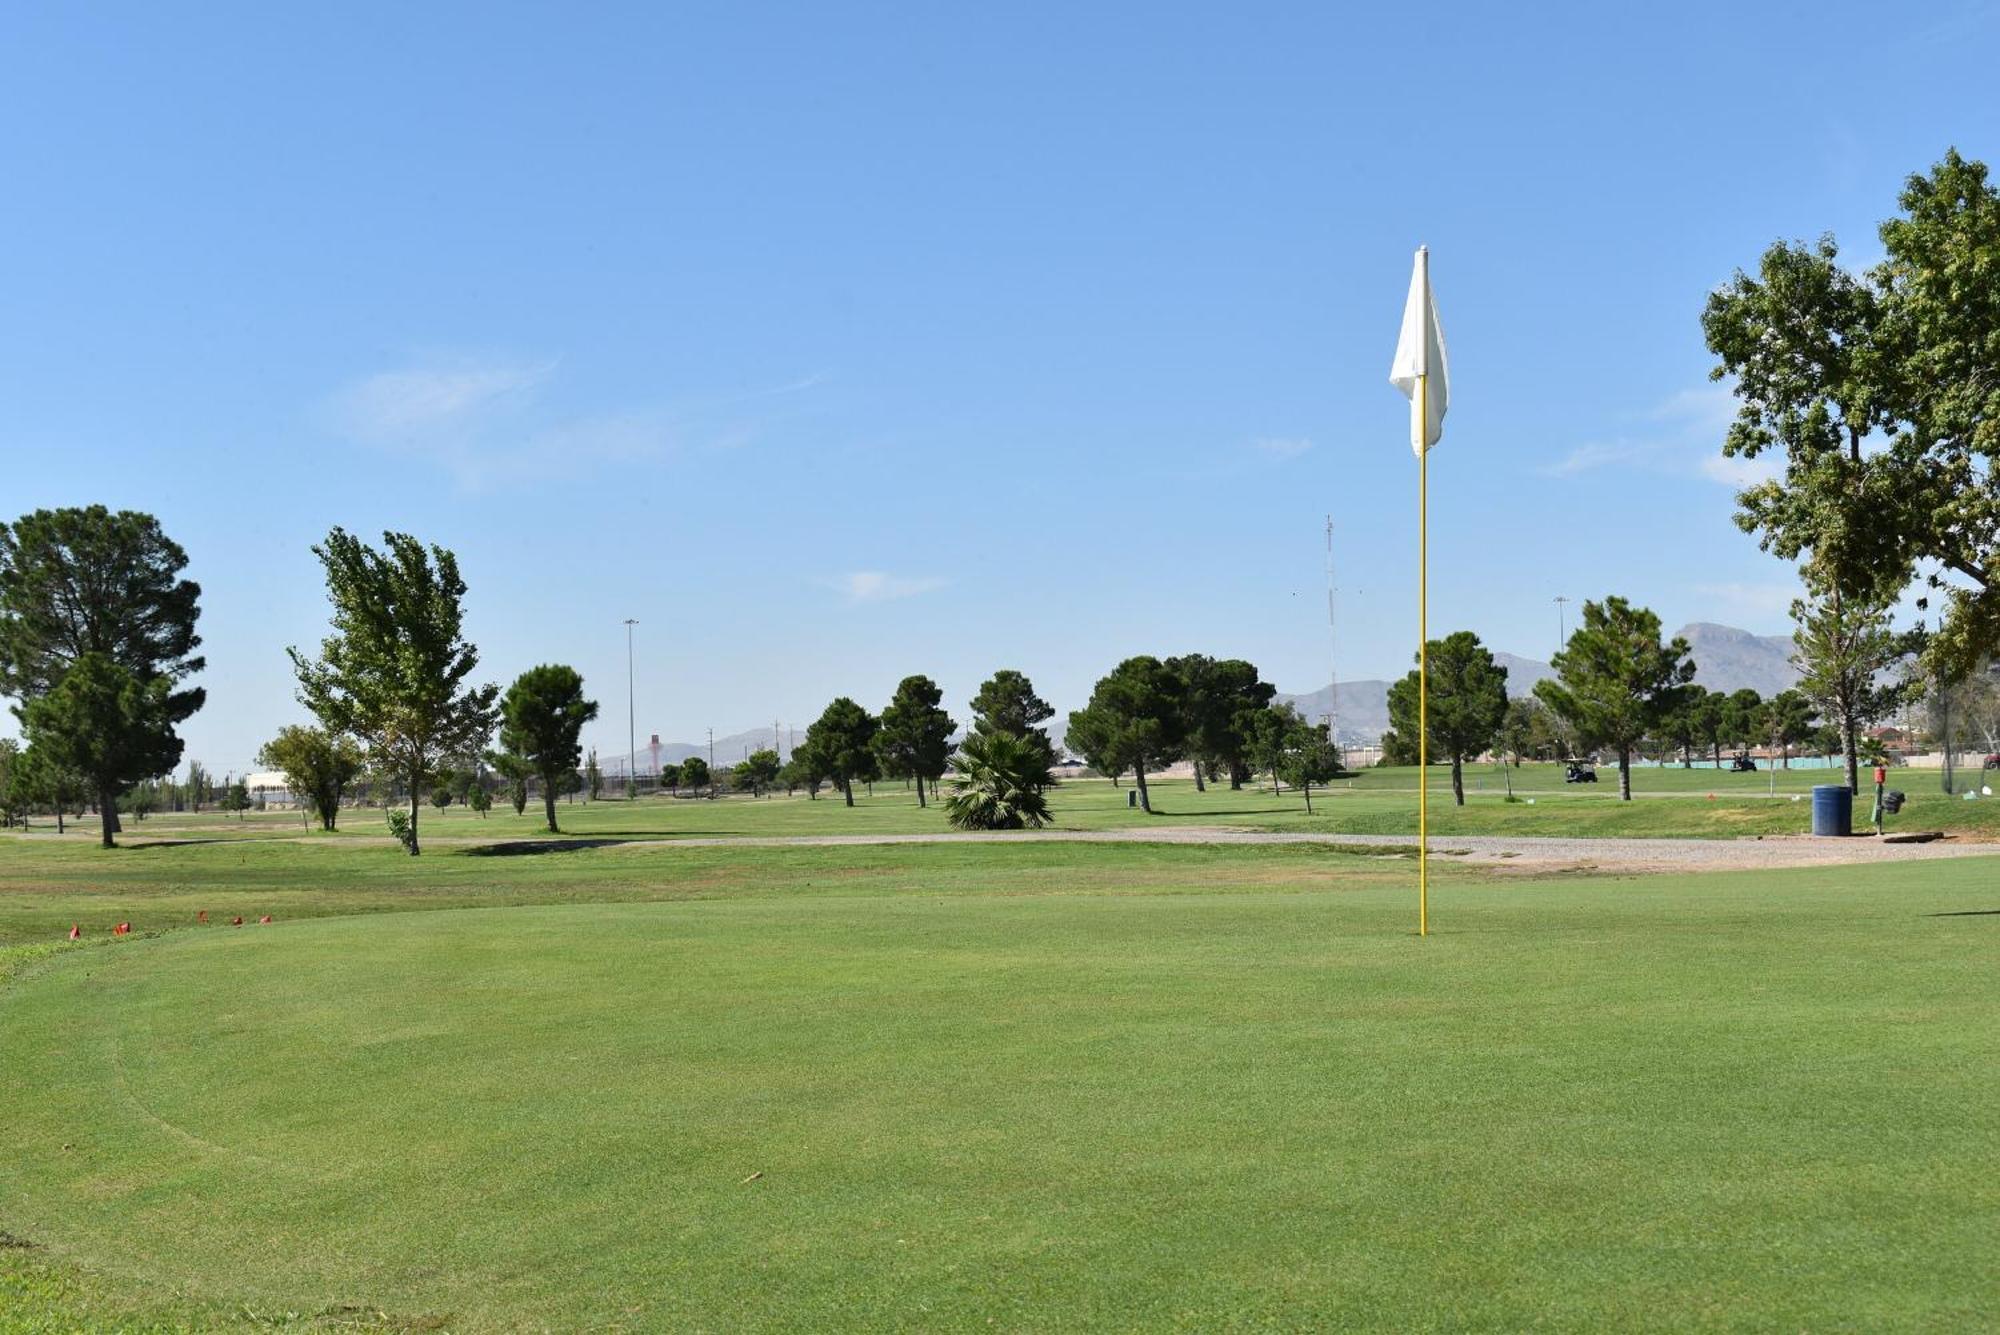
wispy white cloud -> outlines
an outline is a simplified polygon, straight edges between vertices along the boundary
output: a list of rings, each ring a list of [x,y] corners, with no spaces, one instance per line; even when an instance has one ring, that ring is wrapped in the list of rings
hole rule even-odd
[[[407,368],[370,375],[338,392],[332,404],[335,420],[350,434],[381,443],[395,443],[412,437],[465,430],[483,416],[509,405],[521,406],[555,370],[555,361],[538,364],[468,363]]]
[[[849,603],[857,604],[889,601],[919,595],[943,587],[948,581],[942,577],[898,575],[880,571],[852,571],[820,582],[842,594]]]
[[[1309,439],[1298,437],[1265,437],[1249,442],[1249,448],[1274,461],[1283,462],[1300,456],[1313,448],[1313,442]]]
[[[1590,442],[1576,447],[1556,463],[1545,466],[1541,471],[1551,477],[1568,477],[1619,464],[1636,464],[1645,462],[1654,451],[1651,445],[1638,442]]]
[[[1729,615],[1756,618],[1787,615],[1793,600],[1801,595],[1801,586],[1797,581],[1787,582],[1728,582],[1696,584],[1692,592],[1712,601]]]
[[[1737,489],[1776,474],[1777,463],[1723,458],[1719,449],[1737,407],[1729,387],[1717,384],[1679,391],[1642,415],[1643,429],[1622,435],[1584,442],[1540,470],[1546,477],[1572,477],[1606,468],[1622,468],[1665,475],[1702,477]]]
[[[566,473],[601,464],[620,464],[664,457],[687,445],[736,450],[755,439],[758,424],[728,410],[749,402],[799,394],[829,379],[822,371],[745,394],[687,406],[674,413],[652,408],[571,415],[559,407],[558,360],[534,361],[462,358],[425,360],[366,376],[333,393],[322,406],[321,421],[333,435],[378,449],[414,455],[447,472],[466,490],[480,490],[547,478],[551,461],[559,461]]]

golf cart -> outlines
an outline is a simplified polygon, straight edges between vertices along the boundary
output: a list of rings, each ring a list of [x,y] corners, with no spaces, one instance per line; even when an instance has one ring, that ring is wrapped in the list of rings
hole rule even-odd
[[[1730,766],[1730,772],[1755,772],[1758,768],[1756,762],[1746,753],[1741,753],[1733,757]]]
[[[1593,762],[1580,760],[1567,761],[1564,783],[1595,783],[1599,780]]]

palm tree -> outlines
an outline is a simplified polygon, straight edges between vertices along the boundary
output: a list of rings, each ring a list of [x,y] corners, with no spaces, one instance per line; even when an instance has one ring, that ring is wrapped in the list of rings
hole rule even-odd
[[[1053,782],[1043,752],[1020,737],[1005,732],[975,733],[968,735],[954,761],[956,771],[949,782],[951,790],[943,803],[948,820],[954,828],[968,830],[1039,829],[1053,819],[1043,791]]]

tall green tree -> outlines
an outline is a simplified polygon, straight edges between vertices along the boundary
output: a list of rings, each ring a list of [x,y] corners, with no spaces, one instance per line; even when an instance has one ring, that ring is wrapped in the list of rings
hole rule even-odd
[[[1299,734],[1308,725],[1291,702],[1269,704],[1252,719],[1250,725],[1250,758],[1256,768],[1269,776],[1274,796],[1278,795],[1283,781],[1289,753]]]
[[[48,806],[56,817],[59,834],[65,832],[65,815],[71,811],[80,815],[91,785],[87,777],[68,766],[50,746],[30,744],[22,751],[18,762],[19,776],[16,782],[24,787],[27,798],[33,805]]]
[[[1534,714],[1537,709],[1545,708],[1531,697],[1510,697],[1496,740],[1496,746],[1503,764],[1516,768],[1534,754],[1532,749],[1535,741]]]
[[[588,753],[582,773],[582,782],[587,801],[599,800],[603,790],[603,775],[593,747]],[[691,783],[690,787],[699,786]]]
[[[794,747],[792,754],[781,769],[780,778],[786,785],[789,792],[796,788],[802,787],[806,789],[810,800],[817,800],[819,789],[824,784],[826,776],[816,754],[810,746],[802,743]]]
[[[1206,655],[1192,654],[1167,659],[1167,667],[1180,678],[1184,716],[1182,722],[1188,758],[1193,759],[1197,790],[1205,790],[1204,770],[1212,766],[1229,774],[1231,789],[1240,789],[1247,774],[1253,721],[1275,696],[1277,688],[1261,679],[1255,666],[1241,659],[1217,660]]]
[[[1766,704],[1760,693],[1752,688],[1744,687],[1729,693],[1721,702],[1723,730],[1732,747],[1740,751],[1746,751],[1763,739],[1767,731]]]
[[[1339,775],[1342,767],[1340,750],[1332,742],[1329,724],[1323,723],[1313,724],[1302,721],[1291,732],[1279,765],[1285,781],[1301,791],[1307,814],[1313,814],[1311,796],[1314,783],[1323,785]]]
[[[45,693],[29,699],[20,711],[25,732],[34,747],[56,768],[85,778],[100,807],[102,847],[113,847],[118,795],[143,780],[171,771],[178,764],[183,744],[175,734],[171,684],[165,677],[147,682],[103,653],[85,653]]]
[[[928,783],[934,787],[948,768],[952,749],[951,738],[957,724],[941,705],[943,691],[927,676],[915,675],[904,678],[882,715],[874,746],[885,763],[885,773],[903,773],[915,777],[920,807],[926,805],[925,788]]]
[[[1891,624],[1891,604],[1882,596],[1846,596],[1827,583],[1809,576],[1807,596],[1793,602],[1795,664],[1802,674],[1797,687],[1839,732],[1848,788],[1858,794],[1863,732],[1873,722],[1888,715],[1903,699],[1904,684],[1883,679],[1918,643],[1914,636],[1896,633]]]
[[[759,796],[776,783],[782,770],[777,752],[770,748],[763,748],[749,753],[731,772],[732,786]]]
[[[585,696],[581,675],[568,665],[544,664],[526,670],[511,684],[501,702],[500,742],[504,752],[524,760],[541,782],[547,830],[559,834],[555,800],[564,774],[573,773],[584,756],[580,741],[582,726],[598,717],[599,705]]]
[[[1151,813],[1146,772],[1171,764],[1185,753],[1185,714],[1180,676],[1157,658],[1143,655],[1126,659],[1098,682],[1086,707],[1069,715],[1068,734],[1074,744],[1080,744],[1096,769],[1112,773],[1133,768],[1142,810]]]
[[[1658,615],[1612,595],[1601,602],[1585,601],[1581,624],[1552,662],[1558,678],[1537,682],[1534,694],[1577,731],[1581,746],[1610,746],[1618,756],[1621,800],[1631,800],[1630,764],[1633,747],[1683,704],[1686,687],[1696,671],[1685,639],[1678,637],[1663,643]]]
[[[985,736],[1003,733],[1025,739],[1042,753],[1042,769],[1047,770],[1055,762],[1054,748],[1043,725],[1054,716],[1054,708],[1037,695],[1029,678],[1018,670],[1001,669],[983,683],[971,701],[972,719],[970,734]]]
[[[1880,226],[1884,260],[1860,276],[1843,269],[1831,237],[1811,246],[1779,242],[1764,253],[1755,276],[1742,273],[1709,297],[1703,321],[1717,379],[1730,378],[1740,407],[1723,447],[1727,456],[1781,458],[1783,475],[1740,493],[1738,523],[1786,560],[1809,558],[1821,587],[1866,605],[1891,603],[1921,564],[1933,563],[1949,575],[1930,577],[1945,610],[1928,654],[1942,676],[1961,675],[2000,646],[2000,380],[1994,370],[2000,346],[2000,200],[1984,166],[1953,151],[1927,173],[1909,176],[1899,200],[1900,213]]]
[[[288,787],[300,806],[318,817],[325,831],[335,831],[342,796],[365,765],[365,754],[352,738],[331,734],[322,728],[288,724],[260,749],[257,763],[284,773]]]
[[[323,640],[317,658],[288,649],[299,684],[299,699],[329,731],[354,735],[366,745],[375,763],[402,776],[409,790],[407,850],[417,856],[420,794],[450,756],[482,753],[493,731],[499,687],[468,682],[479,660],[476,648],[464,638],[462,602],[466,589],[452,552],[402,533],[386,532],[380,552],[337,526],[313,551],[323,564],[332,606],[332,633]]]
[[[1701,726],[1704,703],[1708,695],[1706,688],[1691,682],[1686,688],[1681,704],[1664,719],[1660,726],[1661,736],[1678,755],[1683,769],[1692,769],[1692,754],[1703,741]]]
[[[490,752],[488,760],[505,785],[510,803],[518,816],[524,814],[529,795],[529,783],[535,776],[534,764],[528,758],[505,749]],[[573,765],[569,770],[557,777],[557,787],[561,788],[565,780],[574,781],[575,769]]]
[[[185,789],[191,810],[198,813],[204,804],[212,801],[212,776],[200,761],[189,761]]]
[[[117,827],[117,798],[127,787],[176,768],[183,748],[175,729],[203,705],[205,691],[181,684],[205,665],[198,649],[199,585],[182,577],[188,558],[151,515],[96,506],[35,511],[0,529],[0,694],[13,696],[28,739],[88,782],[100,809],[103,846],[111,847]]]
[[[1427,720],[1432,757],[1449,758],[1455,804],[1464,805],[1462,771],[1464,762],[1496,746],[1508,710],[1507,673],[1472,631],[1459,631],[1427,645],[1429,677]],[[1413,671],[1389,688],[1388,705],[1391,722],[1399,736],[1416,737],[1419,725],[1418,672]]]
[[[681,762],[680,775],[682,785],[697,793],[710,786],[712,779],[709,765],[703,757],[693,756]]]
[[[1766,714],[1767,729],[1771,740],[1780,750],[1783,766],[1788,769],[1792,751],[1810,739],[1817,725],[1818,714],[1809,696],[1797,689],[1784,689],[1767,701]]]
[[[18,742],[11,738],[0,738],[0,825],[10,828],[22,820],[32,800],[30,785],[26,782],[27,770],[22,761],[22,752]]]
[[[854,806],[853,786],[855,782],[873,780],[877,762],[872,742],[880,725],[877,719],[852,699],[844,696],[834,699],[808,731],[806,744],[816,755],[825,776],[839,788],[848,807]]]

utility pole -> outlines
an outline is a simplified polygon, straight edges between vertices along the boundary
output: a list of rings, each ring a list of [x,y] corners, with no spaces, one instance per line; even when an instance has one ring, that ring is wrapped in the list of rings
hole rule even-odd
[[[713,772],[714,764],[714,748],[713,727],[707,728],[708,742],[708,761],[711,772]]]
[[[1558,595],[1553,600],[1557,606],[1559,621],[1559,639],[1557,649],[1559,653],[1566,645],[1566,627],[1565,606],[1571,599]]]
[[[635,693],[633,667],[633,627],[637,624],[636,619],[627,618],[624,622],[628,633],[628,767],[627,772],[628,800],[635,800],[637,795],[636,768]]]
[[[1335,621],[1335,577],[1332,516],[1327,514],[1325,528],[1325,564],[1329,642],[1329,676],[1327,721],[1328,739],[1338,753],[1339,745],[1337,730],[1337,651],[1338,645]]]

